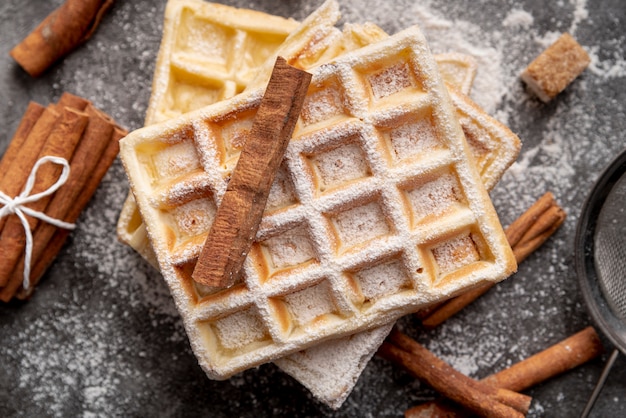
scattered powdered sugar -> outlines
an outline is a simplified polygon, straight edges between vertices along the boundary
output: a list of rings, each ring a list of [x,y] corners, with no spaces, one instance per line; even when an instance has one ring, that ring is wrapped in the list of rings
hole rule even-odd
[[[529,13],[523,10],[519,9],[515,9],[510,11],[508,15],[505,18],[502,23],[504,27],[519,27],[527,29],[533,24],[533,16]]]
[[[430,47],[434,53],[460,52],[474,56],[478,64],[478,72],[473,89],[474,93],[474,99],[490,113],[494,110],[498,103],[499,98],[505,93],[501,80],[501,67],[502,53],[487,42],[485,37],[486,33],[476,24],[467,21],[457,20],[451,20],[448,14],[435,11],[419,3],[415,3],[407,13],[407,16],[415,16],[415,21],[410,24],[418,24],[428,40]],[[489,75],[487,81],[484,73]]]
[[[389,233],[389,228],[385,220],[385,217],[380,206],[377,202],[371,202],[362,206],[358,206],[340,213],[333,218],[333,223],[337,231],[340,242],[340,248],[347,249],[351,247]]]
[[[373,267],[360,271],[356,275],[360,288],[362,294],[366,300],[375,299],[391,294],[397,293],[404,287],[409,287],[410,283],[409,278],[402,264],[397,259],[393,261],[377,265]]]
[[[604,80],[626,77],[626,65],[625,52],[623,48],[623,39],[615,42],[615,46],[612,50],[611,56],[604,59],[604,60],[599,57],[602,52],[598,46],[593,46],[587,49],[590,56],[591,62],[589,66],[589,71]]]
[[[254,341],[258,341],[268,337],[267,331],[255,310],[251,308],[246,310],[229,315],[219,320],[215,321],[215,330],[216,328],[219,343],[228,350],[232,350],[244,347]]]

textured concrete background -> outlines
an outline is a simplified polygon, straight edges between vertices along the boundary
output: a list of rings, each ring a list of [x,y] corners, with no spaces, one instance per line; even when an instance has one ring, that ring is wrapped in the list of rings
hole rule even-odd
[[[434,332],[421,332],[412,317],[401,320],[404,328],[456,368],[477,378],[495,372],[592,324],[577,286],[573,256],[573,239],[580,206],[602,168],[626,146],[625,129],[626,77],[626,3],[621,0],[570,1],[509,0],[451,1],[447,0],[378,2],[379,1],[341,1],[345,22],[374,21],[391,34],[414,23],[421,24],[436,53],[455,46],[480,57],[475,99],[514,130],[524,143],[520,158],[491,195],[504,224],[508,224],[544,192],[551,189],[570,216],[554,238],[520,266],[519,272]],[[316,402],[299,384],[269,364],[222,382],[209,381],[197,364],[162,278],[135,254],[117,242],[113,230],[128,187],[121,165],[116,161],[79,223],[78,227],[30,301],[0,306],[0,417],[83,416],[183,416],[248,417],[285,416],[386,417],[401,416],[404,410],[435,395],[430,389],[378,357],[372,360],[341,410],[334,412]],[[165,1],[118,0],[90,41],[38,79],[29,78],[8,56],[8,51],[62,1],[3,0],[0,6],[0,153],[6,147],[29,100],[48,105],[66,91],[85,96],[129,129],[140,128],[150,93],[151,78],[159,42]],[[592,56],[592,65],[568,90],[546,106],[528,94],[517,74],[562,31],[570,31]],[[569,417],[579,415],[604,363],[600,359],[527,391],[534,397],[531,417]],[[626,360],[620,356],[593,413],[595,417],[626,417]],[[231,1],[227,3],[302,19],[322,1],[262,1]]]

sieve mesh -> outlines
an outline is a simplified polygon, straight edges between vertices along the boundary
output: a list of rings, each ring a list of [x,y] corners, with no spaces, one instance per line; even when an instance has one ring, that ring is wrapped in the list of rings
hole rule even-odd
[[[603,205],[597,220],[594,242],[594,253],[595,265],[601,290],[607,302],[615,315],[626,322],[626,195],[626,175],[622,175],[612,188]]]

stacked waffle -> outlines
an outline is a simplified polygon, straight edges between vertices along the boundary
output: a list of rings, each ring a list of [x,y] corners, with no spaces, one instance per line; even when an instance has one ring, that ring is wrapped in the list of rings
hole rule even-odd
[[[162,122],[133,132],[121,142],[121,154],[134,194],[127,200],[118,227],[118,235],[161,269],[181,313],[196,357],[211,378],[220,379],[265,362],[274,361],[330,406],[338,407],[349,393],[364,366],[398,317],[486,282],[503,280],[515,270],[515,262],[487,194],[519,152],[519,140],[505,127],[488,116],[452,85],[467,91],[475,72],[470,58],[458,55],[432,57],[418,28],[413,27],[389,37],[373,24],[347,25],[342,32],[334,27],[339,18],[337,4],[329,0],[300,25],[284,20],[290,34],[276,32],[277,17],[189,0],[169,2],[147,123]],[[269,197],[262,223],[238,283],[227,289],[207,288],[193,281],[191,274],[257,109],[276,54],[314,74],[304,107]],[[191,46],[219,40],[215,58]],[[241,67],[241,57],[248,57],[246,63],[262,63],[255,72],[252,65]]]

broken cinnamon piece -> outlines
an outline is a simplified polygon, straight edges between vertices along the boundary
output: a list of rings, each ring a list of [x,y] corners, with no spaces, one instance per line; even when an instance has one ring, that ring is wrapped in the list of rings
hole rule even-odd
[[[518,218],[505,230],[505,234],[511,246],[515,257],[518,264],[525,260],[529,255],[543,244],[564,222],[566,215],[562,208],[557,204],[552,193],[548,192],[542,196],[525,212]],[[470,304],[484,294],[496,284],[490,283],[471,290],[449,300],[420,316],[422,324],[425,329],[432,329],[438,326]]]
[[[100,22],[104,14],[113,5],[113,0],[66,0],[64,4],[47,16],[35,29],[10,51],[10,54],[21,67],[33,77],[39,76],[51,65],[91,37]]]
[[[264,211],[270,189],[298,119],[311,78],[310,74],[289,65],[283,57],[278,57],[265,93],[253,122],[253,126],[244,146],[223,198],[217,210],[211,229],[192,275],[195,281],[207,286],[218,287],[228,287],[233,284],[251,247]]]
[[[83,134],[89,119],[86,114],[67,107],[63,110],[59,123],[53,129],[41,150],[38,159],[50,156],[59,157],[69,162],[75,149]],[[24,252],[26,244],[26,234],[24,230],[25,226],[17,215],[6,216],[7,221],[0,234],[0,253],[2,257],[0,261],[0,287],[5,286],[9,280],[15,266]],[[63,169],[57,164],[46,163],[41,166],[36,174],[35,182],[29,195],[33,196],[50,188],[57,181]],[[43,212],[53,196],[49,195],[27,204],[28,208],[38,212]],[[31,216],[26,216],[31,231],[37,227],[39,220]]]
[[[106,115],[89,105],[84,112],[89,116],[89,121],[82,137],[70,162],[70,172],[66,183],[53,196],[45,211],[46,215],[69,223],[74,223],[75,219],[68,219],[68,214],[72,207],[77,207],[76,202],[80,194],[85,193],[84,187],[101,157],[110,140],[114,127],[112,120]],[[48,245],[58,227],[47,222],[40,222],[33,232],[33,242],[32,255],[33,265],[48,249]],[[6,293],[13,294],[20,286],[23,279],[22,274],[25,262],[24,253],[20,258],[12,272],[11,276],[1,293],[6,289]]]
[[[530,388],[549,379],[583,364],[590,360],[599,356],[602,352],[602,344],[595,330],[590,326],[581,331],[538,353],[482,380],[491,384],[519,392]],[[434,418],[438,417],[459,418],[470,417],[469,412],[440,401],[432,401],[412,407],[405,412],[405,418]]]
[[[28,136],[45,109],[44,107],[34,102],[30,102],[20,122],[16,131],[0,161],[0,179],[3,177],[5,172],[8,171],[9,167],[18,155]]]
[[[446,397],[480,415],[487,417],[523,417],[529,409],[531,398],[527,396],[508,391],[501,391],[491,385],[482,383],[468,377],[457,371],[424,347],[409,337],[394,329],[389,336],[389,342],[383,343],[378,353],[388,359],[400,364],[417,377],[423,380],[436,390]],[[515,408],[509,405],[514,404]]]
[[[581,45],[568,33],[564,33],[549,47],[533,60],[521,74],[521,78],[536,95],[544,102],[548,102],[565,89],[575,78],[579,76],[590,63],[590,57]]]

